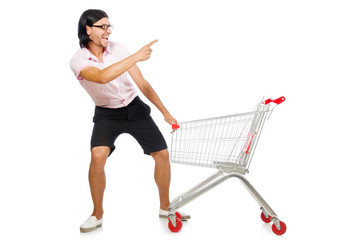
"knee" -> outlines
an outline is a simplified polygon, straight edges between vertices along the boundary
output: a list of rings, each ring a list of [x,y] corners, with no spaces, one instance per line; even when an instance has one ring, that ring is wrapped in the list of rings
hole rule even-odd
[[[107,147],[93,147],[91,151],[91,168],[96,169],[103,169],[109,154],[109,148]]]
[[[151,153],[151,155],[155,160],[157,162],[169,163],[169,154],[168,149],[165,149],[157,152]]]

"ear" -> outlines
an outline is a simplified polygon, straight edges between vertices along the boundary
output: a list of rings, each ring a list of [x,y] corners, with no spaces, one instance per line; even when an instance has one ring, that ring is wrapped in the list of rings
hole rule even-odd
[[[86,26],[86,30],[88,37],[91,33],[91,29],[93,29],[87,25]]]

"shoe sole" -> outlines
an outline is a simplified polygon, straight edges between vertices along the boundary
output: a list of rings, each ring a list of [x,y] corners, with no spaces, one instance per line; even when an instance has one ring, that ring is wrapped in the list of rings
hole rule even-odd
[[[101,225],[95,227],[89,228],[80,228],[80,232],[83,233],[87,233],[95,230],[100,227],[102,227],[102,223]]]
[[[181,218],[182,221],[186,221],[190,219],[192,217],[188,216],[182,216],[182,220]],[[168,216],[163,215],[159,215],[160,218],[168,218]]]

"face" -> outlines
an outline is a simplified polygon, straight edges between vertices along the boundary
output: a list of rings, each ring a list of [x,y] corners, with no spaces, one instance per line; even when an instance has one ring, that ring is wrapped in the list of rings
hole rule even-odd
[[[92,41],[88,43],[91,45],[94,45],[99,47],[106,48],[108,47],[108,39],[112,31],[110,27],[109,28],[105,30],[100,27],[96,27],[94,26],[110,25],[109,19],[107,18],[103,18],[101,19],[95,23],[94,23],[92,27],[86,26],[87,33]]]

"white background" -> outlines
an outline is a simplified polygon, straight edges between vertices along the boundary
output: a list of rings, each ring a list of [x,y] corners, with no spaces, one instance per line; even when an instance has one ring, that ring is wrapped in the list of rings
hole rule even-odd
[[[307,0],[301,1],[280,0],[272,1],[202,1],[198,0],[170,1],[139,1],[58,1],[24,0],[1,3],[1,77],[0,98],[1,102],[0,133],[1,146],[0,185],[0,239],[200,239],[258,239],[355,238],[360,235],[361,204],[361,97],[362,7],[360,1]],[[176,235],[168,231],[166,220],[158,220],[158,194],[153,178],[153,159],[142,154],[142,150],[131,137],[123,136],[116,141],[117,148],[106,164],[107,186],[104,205],[105,211],[103,228],[89,234],[79,234],[79,225],[91,214],[92,206],[87,177],[90,156],[89,141],[92,128],[93,103],[74,77],[69,67],[69,60],[78,48],[77,25],[81,13],[88,8],[98,8],[106,11],[115,27],[110,40],[122,42],[133,53],[153,39],[157,39],[151,59],[139,64],[144,76],[152,85],[174,117],[182,121],[250,111],[261,98],[285,96],[287,100],[276,109],[266,124],[253,160],[248,178],[288,227],[287,233],[281,237],[274,236],[269,225],[260,221],[258,205],[240,183],[232,178],[181,209],[193,216]],[[216,171],[211,169],[173,164],[172,169],[171,200]],[[152,105],[152,115],[170,144],[170,129],[156,108]]]

